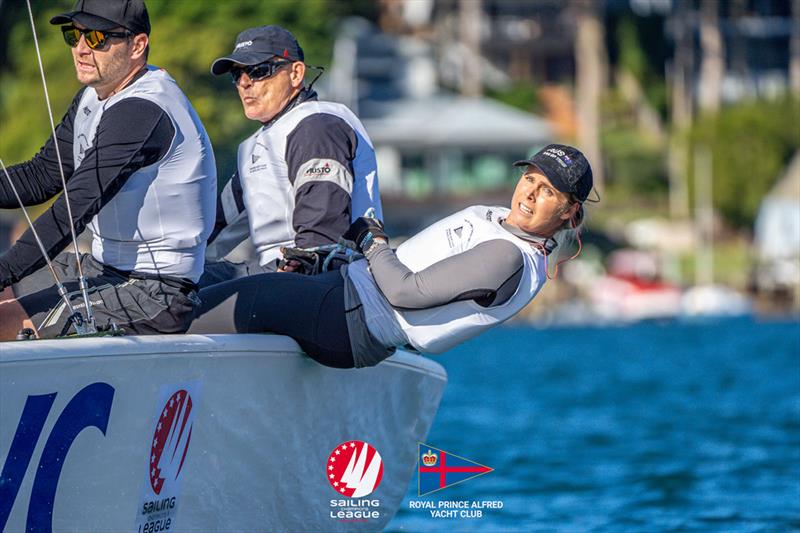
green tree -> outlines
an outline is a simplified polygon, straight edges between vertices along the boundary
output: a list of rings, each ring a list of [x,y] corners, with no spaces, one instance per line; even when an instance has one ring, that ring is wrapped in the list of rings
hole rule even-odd
[[[249,27],[268,24],[278,24],[290,29],[299,40],[309,64],[325,66],[329,64],[336,19],[351,9],[363,9],[361,0],[346,2],[330,0],[235,0],[215,2],[194,0],[147,0],[152,26],[150,63],[166,69],[186,92],[204,123],[214,146],[221,180],[233,169],[237,145],[258,126],[244,117],[236,92],[226,76],[214,77],[208,71],[213,60],[231,52],[237,33]],[[0,88],[0,156],[7,165],[29,159],[46,140],[50,131],[27,11],[23,2],[3,2],[0,11]],[[51,17],[72,8],[72,1],[33,0],[32,4],[55,121],[60,119],[80,86],[76,80],[69,50],[63,41],[60,31],[48,22]]]
[[[487,96],[511,106],[527,112],[535,112],[539,110],[539,101],[537,93],[537,88],[532,82],[514,82],[509,87],[499,90],[490,88],[485,91]]]
[[[615,40],[612,47],[612,52],[616,59],[616,68],[628,71],[639,83],[648,101],[659,113],[663,118],[666,114],[666,86],[663,74],[664,52],[661,48],[665,40],[662,29],[662,22],[656,17],[640,17],[627,14],[619,19],[614,26],[614,34]]]
[[[713,197],[714,205],[729,223],[736,227],[748,229],[752,227],[761,200],[774,184],[795,151],[800,150],[800,101],[787,96],[775,100],[745,102],[723,108],[718,114],[705,116],[698,121],[689,134],[692,145],[702,144],[710,147],[713,159]],[[694,164],[690,160],[689,165],[690,174]]]

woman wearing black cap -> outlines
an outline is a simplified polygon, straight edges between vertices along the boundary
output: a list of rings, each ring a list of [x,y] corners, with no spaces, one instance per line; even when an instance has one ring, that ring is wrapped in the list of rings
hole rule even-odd
[[[307,354],[324,365],[342,368],[373,366],[387,357],[398,347],[410,347],[421,352],[440,353],[518,314],[536,295],[548,278],[547,258],[557,246],[556,237],[567,232],[576,232],[583,220],[583,206],[593,185],[591,167],[581,152],[566,145],[549,145],[531,158],[514,164],[526,167],[514,191],[510,208],[473,206],[437,222],[392,250],[381,224],[370,218],[357,219],[344,235],[365,257],[337,271],[310,277],[290,274],[265,274],[231,281],[201,291],[202,307],[188,333],[268,332],[292,336]]]

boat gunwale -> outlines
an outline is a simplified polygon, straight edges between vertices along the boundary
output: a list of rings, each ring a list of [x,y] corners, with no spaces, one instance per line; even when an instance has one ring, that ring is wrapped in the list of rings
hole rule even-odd
[[[8,363],[38,363],[57,360],[105,357],[133,357],[158,355],[163,357],[180,356],[223,357],[233,353],[259,353],[265,355],[308,358],[293,339],[282,335],[268,334],[193,334],[186,335],[118,336],[18,341],[0,342],[0,365]],[[440,364],[420,355],[398,350],[396,354],[379,364],[403,367],[422,372],[447,382],[447,373]],[[77,347],[88,351],[80,354],[73,353]],[[271,342],[265,343],[265,336]],[[252,346],[257,341],[260,346]]]

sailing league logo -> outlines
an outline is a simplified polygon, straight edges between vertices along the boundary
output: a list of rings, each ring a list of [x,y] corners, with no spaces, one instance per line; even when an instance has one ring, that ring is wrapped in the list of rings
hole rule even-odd
[[[336,491],[340,498],[330,500],[330,517],[343,522],[365,522],[370,519],[380,519],[380,500],[376,498],[361,498],[371,494],[379,487],[383,474],[383,463],[380,453],[368,443],[360,440],[352,440],[341,443],[329,454],[325,469],[326,477],[332,489]]]
[[[150,464],[150,484],[156,495],[160,494],[165,482],[169,485],[177,480],[181,472],[188,450],[192,432],[192,399],[186,391],[181,389],[174,393],[163,407],[152,440]]]
[[[136,519],[136,533],[170,532],[176,528],[176,518],[181,497],[181,485],[185,474],[198,403],[201,395],[201,381],[191,381],[182,383],[166,384],[162,386],[153,407],[158,410],[153,417],[153,432],[145,450],[149,452],[146,459],[147,472],[142,485]]]
[[[356,498],[368,495],[374,491],[380,483],[383,473],[383,466],[381,457],[377,450],[368,443],[356,440],[342,443],[334,449],[328,457],[327,466],[327,474],[328,480],[334,490],[342,496]]]

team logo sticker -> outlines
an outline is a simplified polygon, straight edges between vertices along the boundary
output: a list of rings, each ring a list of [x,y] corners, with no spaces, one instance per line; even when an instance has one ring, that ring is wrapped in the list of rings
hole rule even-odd
[[[189,454],[194,426],[195,415],[200,397],[201,388],[200,381],[163,386],[155,406],[158,410],[154,417],[152,433],[148,444],[147,473],[142,488],[136,523],[137,533],[148,533],[158,531],[171,531],[175,529],[175,522],[187,458]]]
[[[360,522],[380,518],[380,500],[374,498],[368,499],[364,498],[374,492],[380,484],[383,474],[383,461],[377,449],[365,441],[352,440],[341,443],[330,452],[326,464],[325,474],[332,489],[338,494],[339,498],[330,500],[331,511],[329,516],[344,522]]]
[[[493,471],[494,469],[432,446],[422,443],[418,443],[418,455],[419,459],[418,466],[419,473],[418,480],[418,495],[422,496],[466,481]]]
[[[381,457],[377,450],[368,443],[361,441],[350,441],[341,444],[334,449],[329,456],[327,466],[328,480],[332,487],[343,496],[356,498],[368,495],[374,491],[380,483],[383,473],[383,466]]]
[[[491,472],[492,468],[433,446],[419,442],[417,451],[418,461],[418,496],[422,496],[445,489]],[[484,517],[490,509],[503,509],[504,503],[500,500],[483,500],[459,499],[457,500],[409,500],[409,509],[421,509],[430,514],[430,518],[443,519],[479,519]]]

